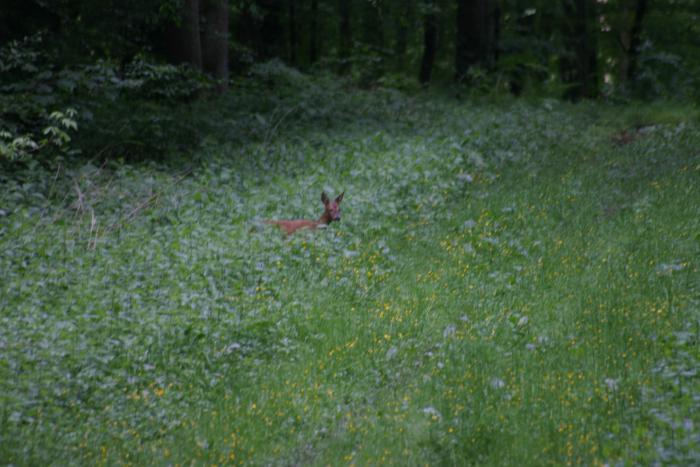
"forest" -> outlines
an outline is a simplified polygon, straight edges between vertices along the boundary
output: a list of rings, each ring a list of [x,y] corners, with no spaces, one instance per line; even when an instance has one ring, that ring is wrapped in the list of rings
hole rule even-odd
[[[700,0],[3,0],[0,10],[0,465],[697,465],[700,458]]]

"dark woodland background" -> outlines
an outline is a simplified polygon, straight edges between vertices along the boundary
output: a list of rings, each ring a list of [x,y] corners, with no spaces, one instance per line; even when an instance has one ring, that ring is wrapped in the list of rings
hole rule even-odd
[[[209,109],[227,94],[246,95],[252,87],[271,89],[295,73],[341,79],[349,85],[367,89],[382,87],[417,93],[426,87],[447,88],[456,96],[485,95],[542,96],[575,100],[600,98],[623,102],[635,99],[672,99],[697,102],[700,97],[700,2],[695,0],[197,0],[5,0],[0,15],[0,158],[6,160],[36,159],[37,154],[79,154],[147,158],[181,150],[212,129],[197,104],[205,101]]]

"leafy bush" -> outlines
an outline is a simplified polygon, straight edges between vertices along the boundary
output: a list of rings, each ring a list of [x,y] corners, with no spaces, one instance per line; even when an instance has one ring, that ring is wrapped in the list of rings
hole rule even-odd
[[[637,95],[649,98],[682,98],[692,95],[694,86],[697,86],[698,79],[678,55],[656,50],[647,44],[642,50],[640,57],[640,72],[633,84]]]
[[[48,147],[60,150],[64,152],[74,152],[77,150],[70,148],[71,137],[68,132],[78,130],[78,126],[75,120],[76,112],[74,109],[67,109],[65,112],[57,111],[52,112],[48,118],[50,124],[42,129],[41,136],[29,134],[18,136],[6,130],[0,130],[0,158],[11,160],[23,159]]]
[[[190,105],[208,89],[210,82],[202,75],[186,66],[156,64],[142,54],[120,68],[113,62],[102,60],[89,64],[66,67],[59,66],[45,50],[43,36],[37,34],[22,41],[12,41],[0,50],[0,156],[6,160],[25,159],[29,156],[84,153],[91,156],[98,152],[104,156],[151,157],[192,145],[198,138],[191,121]]]
[[[0,50],[0,112],[0,159],[9,160],[19,160],[50,149],[68,152],[72,150],[70,133],[78,130],[76,109],[66,108],[56,93],[56,76],[50,69],[42,69],[40,65],[47,57],[38,50],[43,36],[37,35],[22,41],[12,41]],[[60,112],[57,108],[65,108]]]

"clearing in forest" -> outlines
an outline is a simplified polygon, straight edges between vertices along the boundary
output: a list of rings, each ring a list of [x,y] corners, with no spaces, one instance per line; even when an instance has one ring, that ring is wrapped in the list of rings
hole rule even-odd
[[[114,163],[74,166],[43,188],[9,183],[0,190],[0,462],[20,465],[55,463],[354,465],[380,464],[509,465],[698,462],[699,388],[697,375],[700,286],[700,129],[696,121],[646,122],[640,130],[618,109],[598,104],[457,102],[377,91],[355,95],[343,113],[329,114],[307,105],[280,122],[271,114],[245,124],[269,125],[259,138],[203,145],[189,166]],[[323,229],[298,231],[288,238],[262,219],[319,218],[321,193],[344,194],[342,219]]]

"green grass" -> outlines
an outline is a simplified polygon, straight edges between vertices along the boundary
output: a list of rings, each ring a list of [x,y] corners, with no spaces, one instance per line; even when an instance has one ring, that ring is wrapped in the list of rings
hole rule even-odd
[[[624,146],[612,142],[620,109],[597,104],[451,102],[437,98],[413,99],[387,92],[351,93],[329,115],[322,99],[284,119],[280,109],[260,117],[270,129],[227,145],[211,143],[201,147],[192,173],[181,179],[181,169],[163,166],[113,165],[72,169],[37,197],[29,186],[7,185],[0,196],[7,213],[0,220],[0,462],[14,464],[179,464],[190,463],[276,465],[517,465],[693,463],[698,461],[700,290],[700,130],[696,121],[660,122]],[[322,231],[300,233],[287,239],[260,219],[318,216],[321,190],[334,195],[345,189],[343,220]]]

